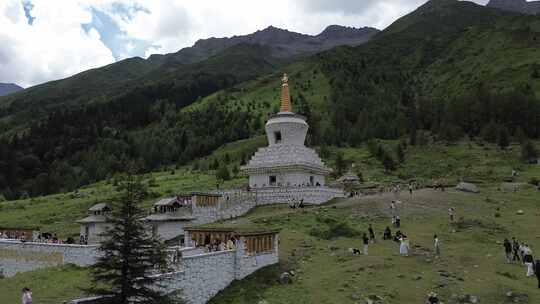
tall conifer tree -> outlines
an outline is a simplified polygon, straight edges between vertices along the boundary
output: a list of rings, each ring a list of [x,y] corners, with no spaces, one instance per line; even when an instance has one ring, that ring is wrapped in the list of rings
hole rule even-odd
[[[119,183],[118,189],[121,193],[118,204],[113,205],[113,213],[111,219],[113,227],[104,233],[105,240],[98,249],[102,255],[92,269],[94,285],[89,291],[94,294],[112,297],[110,303],[119,304],[150,304],[173,303],[173,300],[158,290],[162,283],[154,275],[167,269],[167,258],[164,244],[157,239],[153,238],[141,220],[145,214],[144,210],[140,206],[146,192],[140,178],[130,175]]]

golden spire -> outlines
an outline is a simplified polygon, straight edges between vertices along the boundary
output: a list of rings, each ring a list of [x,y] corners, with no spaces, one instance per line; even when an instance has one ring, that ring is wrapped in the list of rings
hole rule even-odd
[[[288,78],[287,74],[284,74],[282,80],[282,86],[281,103],[281,107],[280,112],[292,112],[292,108],[290,98],[288,84]]]

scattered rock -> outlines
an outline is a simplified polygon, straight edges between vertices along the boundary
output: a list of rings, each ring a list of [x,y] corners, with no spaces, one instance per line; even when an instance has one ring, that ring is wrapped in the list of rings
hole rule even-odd
[[[478,193],[481,191],[479,191],[477,186],[471,183],[461,182],[456,186],[456,190],[464,192],[473,193]]]
[[[473,295],[465,294],[467,295],[465,295],[458,297],[458,302],[464,304],[475,304],[480,302],[478,297]]]
[[[286,284],[292,284],[292,276],[287,272],[285,272],[281,274],[279,280],[280,283],[285,285]]]
[[[351,299],[357,301],[355,300],[360,300],[361,298],[361,296],[355,293],[354,292],[351,296]]]
[[[263,300],[258,301],[258,304],[268,304],[268,302],[267,301],[263,299]]]
[[[417,281],[422,279],[422,276],[418,275],[414,277],[413,280]]]
[[[383,303],[384,300],[385,299],[377,295],[373,294],[370,294],[366,299],[366,304],[374,304]]]
[[[527,303],[529,302],[529,298],[527,294],[523,293],[519,293],[511,291],[508,291],[506,294],[507,301],[511,303]]]
[[[524,213],[524,211],[520,209],[520,210],[517,211],[517,215],[523,215]]]

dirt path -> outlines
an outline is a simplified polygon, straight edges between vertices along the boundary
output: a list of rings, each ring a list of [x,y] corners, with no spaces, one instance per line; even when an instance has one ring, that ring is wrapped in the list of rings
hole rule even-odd
[[[335,204],[339,208],[352,208],[355,214],[370,216],[384,216],[391,217],[390,205],[392,201],[397,201],[396,205],[398,214],[405,216],[417,215],[421,216],[437,214],[442,215],[447,214],[450,207],[457,207],[460,212],[472,212],[477,211],[479,207],[474,204],[463,203],[471,199],[477,199],[478,194],[469,194],[460,192],[453,190],[448,190],[444,192],[438,191],[431,189],[424,189],[413,192],[412,197],[406,190],[397,195],[393,193],[385,193],[381,195],[374,195],[352,198],[348,198]]]

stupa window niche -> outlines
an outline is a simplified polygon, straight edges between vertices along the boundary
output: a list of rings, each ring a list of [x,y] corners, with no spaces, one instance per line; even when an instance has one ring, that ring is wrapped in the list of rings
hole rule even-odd
[[[275,144],[277,144],[281,143],[282,139],[282,135],[280,131],[276,131],[274,134],[275,140]]]
[[[275,176],[269,176],[269,185],[271,186],[275,186],[277,182],[277,177]]]

